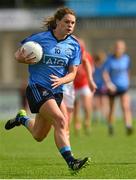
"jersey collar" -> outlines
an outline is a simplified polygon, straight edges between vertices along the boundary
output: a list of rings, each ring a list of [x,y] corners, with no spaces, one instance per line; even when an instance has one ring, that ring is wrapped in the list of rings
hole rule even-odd
[[[52,30],[50,30],[50,31],[52,35],[58,43],[59,42],[66,40],[70,35],[67,35],[64,39],[58,40],[54,34]]]

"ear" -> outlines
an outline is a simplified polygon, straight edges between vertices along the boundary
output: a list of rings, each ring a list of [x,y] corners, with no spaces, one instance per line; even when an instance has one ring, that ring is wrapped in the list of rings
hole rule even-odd
[[[56,19],[56,25],[58,25],[59,21],[60,20]]]

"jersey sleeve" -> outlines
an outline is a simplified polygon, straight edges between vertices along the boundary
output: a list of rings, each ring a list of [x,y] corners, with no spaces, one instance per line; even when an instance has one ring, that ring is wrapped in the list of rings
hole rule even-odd
[[[32,34],[32,35],[27,37],[19,43],[21,43],[21,45],[22,45],[27,42],[29,41],[33,41],[38,42],[38,38],[37,34]]]
[[[129,71],[131,69],[132,65],[129,55],[128,57],[128,66],[127,70]]]
[[[77,65],[81,64],[81,50],[79,45],[76,45],[72,56],[69,60],[69,66],[73,65]]]
[[[110,59],[107,58],[104,64],[103,65],[103,71],[111,72],[110,71],[111,67],[110,64],[111,66]]]

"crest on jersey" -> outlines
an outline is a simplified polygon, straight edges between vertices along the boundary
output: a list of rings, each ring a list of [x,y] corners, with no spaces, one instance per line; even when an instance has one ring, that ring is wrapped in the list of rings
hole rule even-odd
[[[70,57],[72,54],[72,50],[69,48],[65,50],[66,55]]]
[[[49,93],[49,91],[48,93],[45,89],[42,93],[43,96],[47,96]]]

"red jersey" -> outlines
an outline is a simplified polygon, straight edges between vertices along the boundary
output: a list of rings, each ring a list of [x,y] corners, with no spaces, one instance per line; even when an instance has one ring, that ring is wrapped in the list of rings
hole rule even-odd
[[[85,68],[83,64],[80,64],[78,68],[76,76],[74,82],[74,88],[77,89],[81,88],[87,85],[88,85],[88,81],[87,74]],[[90,54],[89,52],[86,52],[87,59],[88,59],[93,69],[93,59]],[[86,51],[82,48],[81,47],[82,51]]]

